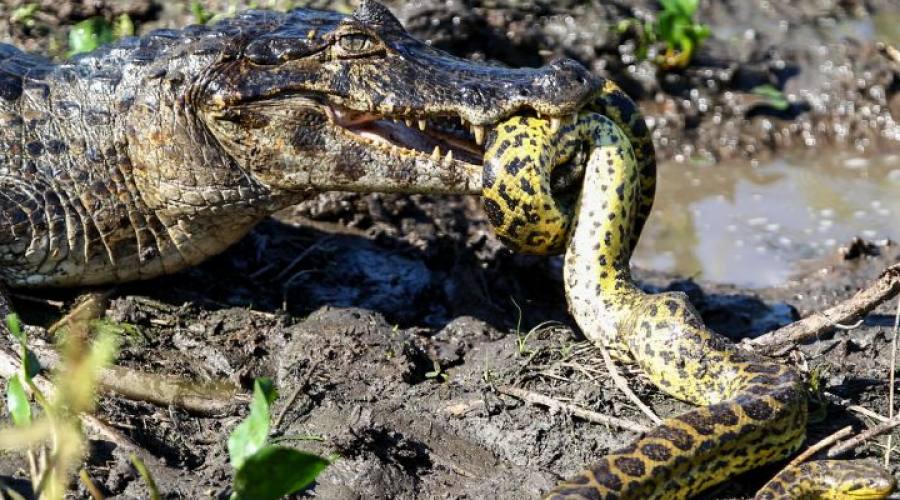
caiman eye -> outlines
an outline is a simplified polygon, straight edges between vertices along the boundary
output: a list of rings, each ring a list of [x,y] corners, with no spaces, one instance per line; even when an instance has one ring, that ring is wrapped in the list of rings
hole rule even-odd
[[[378,47],[375,40],[368,35],[361,33],[352,33],[343,35],[338,38],[338,44],[341,50],[347,55],[363,55],[371,52]]]

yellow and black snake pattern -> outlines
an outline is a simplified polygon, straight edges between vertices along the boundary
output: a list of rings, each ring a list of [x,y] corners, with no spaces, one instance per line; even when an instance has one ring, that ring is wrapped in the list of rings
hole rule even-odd
[[[737,474],[789,456],[803,444],[807,419],[807,396],[801,377],[787,366],[744,351],[706,327],[683,293],[646,294],[631,281],[629,259],[652,206],[655,177],[655,161],[649,135],[632,101],[610,83],[600,91],[594,104],[554,131],[546,119],[516,116],[497,126],[485,152],[484,195],[486,212],[502,239],[515,249],[536,253],[565,252],[564,276],[569,310],[588,339],[612,349],[619,358],[636,363],[662,391],[699,407],[662,423],[626,447],[602,458],[596,465],[554,488],[547,499],[648,498],[688,498]],[[811,462],[781,472],[757,494],[757,498],[884,498],[893,488],[893,478],[879,468],[845,462]],[[585,165],[580,193],[554,193],[553,177],[574,163]]]

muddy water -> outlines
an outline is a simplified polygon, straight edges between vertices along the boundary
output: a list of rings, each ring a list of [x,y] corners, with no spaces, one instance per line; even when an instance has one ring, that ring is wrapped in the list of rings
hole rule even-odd
[[[825,152],[817,156],[790,156],[761,165],[666,163],[660,166],[657,202],[633,261],[636,265],[719,282],[754,287],[777,285],[808,266],[809,262],[834,253],[857,236],[875,242],[886,239],[900,240],[900,155],[865,158]]]

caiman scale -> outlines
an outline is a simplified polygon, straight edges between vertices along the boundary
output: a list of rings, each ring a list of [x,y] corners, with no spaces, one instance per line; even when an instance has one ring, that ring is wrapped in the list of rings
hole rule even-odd
[[[267,215],[322,191],[484,194],[486,213],[502,239],[515,249],[537,253],[566,252],[564,277],[570,310],[586,336],[638,364],[663,391],[702,407],[674,417],[549,493],[551,498],[684,498],[748,469],[789,456],[804,441],[807,405],[799,376],[789,367],[742,352],[706,327],[681,294],[646,295],[632,283],[627,263],[652,205],[655,186],[655,160],[649,133],[634,103],[613,84],[593,76],[577,62],[563,59],[537,69],[511,69],[454,58],[410,37],[385,7],[365,0],[351,16],[303,9],[288,13],[248,12],[215,26],[157,31],[57,65],[0,44],[0,283],[15,287],[109,284],[177,272],[227,248]],[[876,468],[833,462],[816,462],[784,471],[760,492],[760,498],[882,498],[892,490],[892,479]]]
[[[423,193],[480,193],[482,142],[497,122],[519,112],[564,117],[582,108],[600,82],[576,62],[564,59],[539,69],[507,69],[452,57],[410,37],[385,7],[365,1],[352,16],[322,11],[248,12],[212,27],[193,26],[180,31],[162,30],[56,65],[7,45],[0,45],[0,281],[12,286],[87,285],[121,282],[173,273],[226,249],[263,217],[324,190]]]

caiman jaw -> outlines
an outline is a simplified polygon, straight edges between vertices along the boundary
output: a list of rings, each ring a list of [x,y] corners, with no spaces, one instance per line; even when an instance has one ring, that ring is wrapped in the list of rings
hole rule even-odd
[[[372,147],[380,148],[395,156],[412,157],[428,160],[434,163],[451,163],[455,161],[481,166],[485,150],[484,145],[488,134],[492,132],[497,123],[482,125],[467,122],[463,117],[453,114],[426,116],[414,114],[400,115],[381,115],[369,112],[361,112],[337,106],[324,106],[330,121],[352,139]],[[547,117],[557,129],[562,123],[573,121],[571,117]],[[541,114],[531,110],[520,110],[516,115],[539,116]]]

